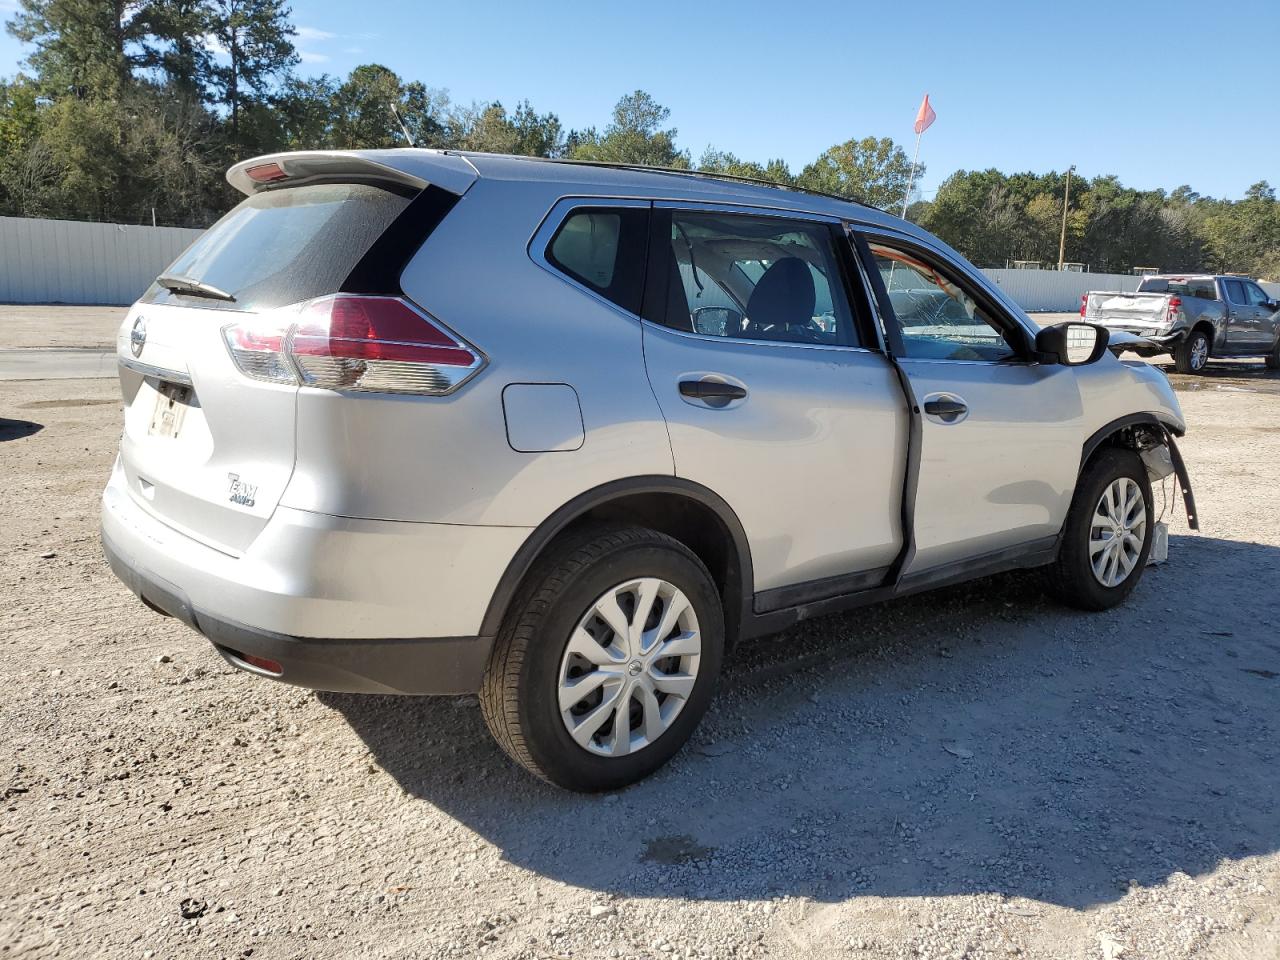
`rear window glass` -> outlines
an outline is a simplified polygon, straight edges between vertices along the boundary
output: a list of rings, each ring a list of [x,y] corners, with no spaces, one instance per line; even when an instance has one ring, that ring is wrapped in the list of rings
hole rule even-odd
[[[364,254],[410,202],[413,196],[369,184],[313,184],[263,192],[247,198],[208,230],[163,273],[200,281],[235,296],[235,302],[175,294],[155,283],[144,298],[150,302],[171,302],[213,308],[254,311],[269,309],[336,292]]]
[[[1194,279],[1184,279],[1152,278],[1143,280],[1140,284],[1138,292],[1168,293],[1182,296],[1208,300],[1213,300],[1217,299],[1215,284],[1213,280],[1204,278]]]
[[[629,312],[639,314],[643,288],[649,211],[645,208],[614,208],[576,209],[563,222],[546,250],[547,260],[560,271]]]

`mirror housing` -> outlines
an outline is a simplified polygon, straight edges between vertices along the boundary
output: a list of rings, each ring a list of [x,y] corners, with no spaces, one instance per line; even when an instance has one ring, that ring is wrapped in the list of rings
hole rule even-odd
[[[1044,328],[1036,335],[1035,346],[1039,361],[1043,363],[1079,366],[1094,363],[1105,353],[1109,340],[1109,332],[1104,326],[1076,321],[1069,321]]]

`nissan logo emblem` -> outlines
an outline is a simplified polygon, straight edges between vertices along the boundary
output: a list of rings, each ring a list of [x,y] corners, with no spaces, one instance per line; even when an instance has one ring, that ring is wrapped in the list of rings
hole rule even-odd
[[[142,352],[146,342],[147,333],[146,330],[146,322],[144,317],[140,316],[134,321],[129,337],[131,352],[135,358],[139,357]]]

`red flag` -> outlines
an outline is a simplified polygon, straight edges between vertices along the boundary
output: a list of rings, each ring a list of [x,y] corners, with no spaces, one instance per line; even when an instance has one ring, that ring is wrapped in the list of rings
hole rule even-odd
[[[914,133],[921,134],[936,120],[936,114],[930,105],[928,94],[925,94],[917,115],[914,125]]]

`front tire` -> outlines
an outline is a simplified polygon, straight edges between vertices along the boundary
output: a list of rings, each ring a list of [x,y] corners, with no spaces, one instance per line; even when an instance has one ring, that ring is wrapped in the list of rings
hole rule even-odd
[[[542,779],[571,791],[592,792],[616,789],[643,779],[666,763],[689,738],[710,704],[724,653],[724,627],[720,598],[706,566],[681,542],[648,528],[629,527],[588,531],[564,543],[536,565],[497,638],[480,694],[483,716],[496,741],[511,758]]]
[[[1184,374],[1200,374],[1205,370],[1211,349],[1210,337],[1204,330],[1196,330],[1191,333],[1176,346],[1173,355],[1176,372]]]
[[[1276,370],[1280,370],[1280,342],[1279,340],[1271,352],[1266,356],[1265,361],[1267,369]]]
[[[1097,611],[1112,608],[1127,598],[1143,575],[1151,547],[1155,521],[1151,488],[1143,461],[1134,451],[1110,447],[1099,452],[1086,466],[1079,480],[1068,515],[1057,560],[1047,571],[1049,589],[1064,603],[1081,609]]]

